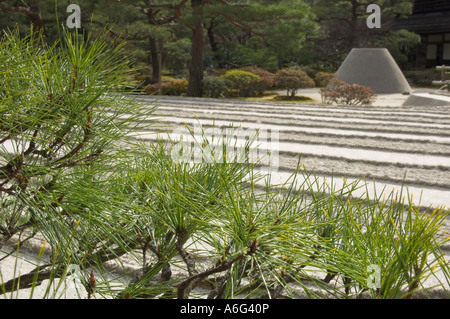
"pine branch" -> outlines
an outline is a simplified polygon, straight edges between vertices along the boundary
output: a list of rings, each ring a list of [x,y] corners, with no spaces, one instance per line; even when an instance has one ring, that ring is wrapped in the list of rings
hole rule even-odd
[[[190,292],[194,289],[197,284],[205,278],[216,273],[222,272],[227,270],[231,268],[233,264],[245,258],[246,254],[242,253],[236,257],[231,260],[222,262],[222,263],[203,272],[190,277],[179,285],[177,295],[179,299],[187,299]]]

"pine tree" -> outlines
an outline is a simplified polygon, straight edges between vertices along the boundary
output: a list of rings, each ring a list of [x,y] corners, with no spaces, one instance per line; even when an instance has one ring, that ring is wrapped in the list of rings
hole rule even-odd
[[[233,46],[237,36],[240,47],[252,55],[237,64],[247,64],[256,57],[260,61],[275,59],[280,67],[297,56],[306,39],[314,32],[315,26],[310,9],[302,0],[284,0],[280,1],[270,0],[238,1],[215,0],[211,1],[199,0],[166,0],[162,1],[148,0],[135,1],[129,0],[118,1],[80,0],[78,3],[82,10],[82,29],[98,31],[108,25],[113,25],[110,34],[128,40],[130,47],[142,57],[148,56],[147,60],[152,66],[152,82],[160,83],[164,60],[164,48],[189,36],[191,43],[190,55],[188,96],[202,96],[202,83],[205,64],[205,54],[208,42],[216,57],[224,56],[217,60],[220,66],[224,66],[224,61],[231,56],[224,54],[225,46],[220,46],[231,32],[235,35],[228,40]],[[28,17],[36,29],[42,29],[54,39],[57,35],[55,26],[57,21],[63,22],[67,16],[65,3],[49,1],[45,2],[35,1],[23,1],[20,13],[17,8],[19,1],[1,1],[4,10],[17,10],[16,14]],[[40,21],[31,19],[33,11],[41,17]],[[233,59],[241,55],[240,50],[231,52]],[[35,5],[27,7],[27,3]],[[248,46],[251,41],[252,48]]]
[[[353,48],[367,46],[378,46],[389,38],[395,31],[392,29],[394,20],[400,17],[405,17],[411,14],[414,0],[403,0],[399,1],[389,0],[341,0],[337,1],[319,0],[306,0],[311,6],[322,29],[323,36],[316,41],[315,50],[320,59],[331,64],[335,68],[339,65],[345,55]],[[381,28],[368,28],[367,21],[371,13],[367,11],[369,5],[374,4],[379,6],[381,10]]]

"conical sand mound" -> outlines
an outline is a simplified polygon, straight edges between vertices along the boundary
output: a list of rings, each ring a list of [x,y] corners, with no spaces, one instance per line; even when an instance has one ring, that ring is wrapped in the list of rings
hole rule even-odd
[[[387,94],[396,93],[411,93],[411,88],[399,67],[387,49],[358,48],[351,51],[338,70],[336,77],[340,80],[350,84],[357,84],[369,87],[377,93]]]

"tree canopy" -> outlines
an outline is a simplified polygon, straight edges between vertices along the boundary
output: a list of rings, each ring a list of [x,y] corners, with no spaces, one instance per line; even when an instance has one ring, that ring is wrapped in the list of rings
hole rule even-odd
[[[405,30],[393,30],[393,24],[396,18],[403,18],[412,14],[414,0],[402,0],[398,1],[388,0],[341,0],[337,1],[319,0],[305,0],[312,8],[317,17],[317,22],[321,25],[322,36],[314,40],[315,55],[323,64],[330,65],[335,69],[342,61],[344,57],[352,48],[359,47],[388,47],[398,62],[404,58],[399,51],[400,43],[396,46],[392,44],[393,39],[401,39],[401,45],[406,47],[417,44],[420,40],[418,36]],[[371,14],[367,12],[368,5],[375,4],[380,7],[381,28],[370,28],[367,24],[367,20]]]
[[[189,79],[188,96],[202,96],[202,82],[205,72],[211,69],[234,69],[247,66],[259,66],[274,72],[285,67],[314,65],[316,69],[335,69],[352,47],[365,46],[388,47],[398,62],[405,62],[405,50],[421,41],[418,36],[405,30],[392,31],[392,23],[395,18],[411,15],[413,0],[394,1],[390,0],[342,0],[338,1],[316,0],[254,0],[250,1],[228,0],[166,0],[160,1],[148,0],[94,1],[80,0],[76,2],[81,8],[82,31],[97,32],[111,25],[110,36],[127,41],[126,54],[133,54],[142,70],[142,81],[148,84],[160,83],[164,72]],[[35,30],[42,30],[49,42],[58,38],[57,29],[58,23],[64,23],[68,15],[65,8],[72,1],[0,0],[0,28],[5,29],[16,25],[24,35],[32,23]],[[381,6],[382,29],[369,29],[366,24],[368,5],[373,3]]]

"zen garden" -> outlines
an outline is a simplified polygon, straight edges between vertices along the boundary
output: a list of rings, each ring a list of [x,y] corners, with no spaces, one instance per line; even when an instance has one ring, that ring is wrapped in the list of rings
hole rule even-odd
[[[221,312],[267,314],[270,305],[248,301],[285,299],[448,299],[450,295],[450,66],[450,6],[438,1],[390,0],[247,0],[76,1],[0,0],[0,299],[190,299],[174,312],[178,314],[211,315],[219,307],[193,300],[248,300],[240,306],[222,304]],[[433,29],[419,29],[426,23],[433,13]],[[444,4],[433,12],[433,2]]]

